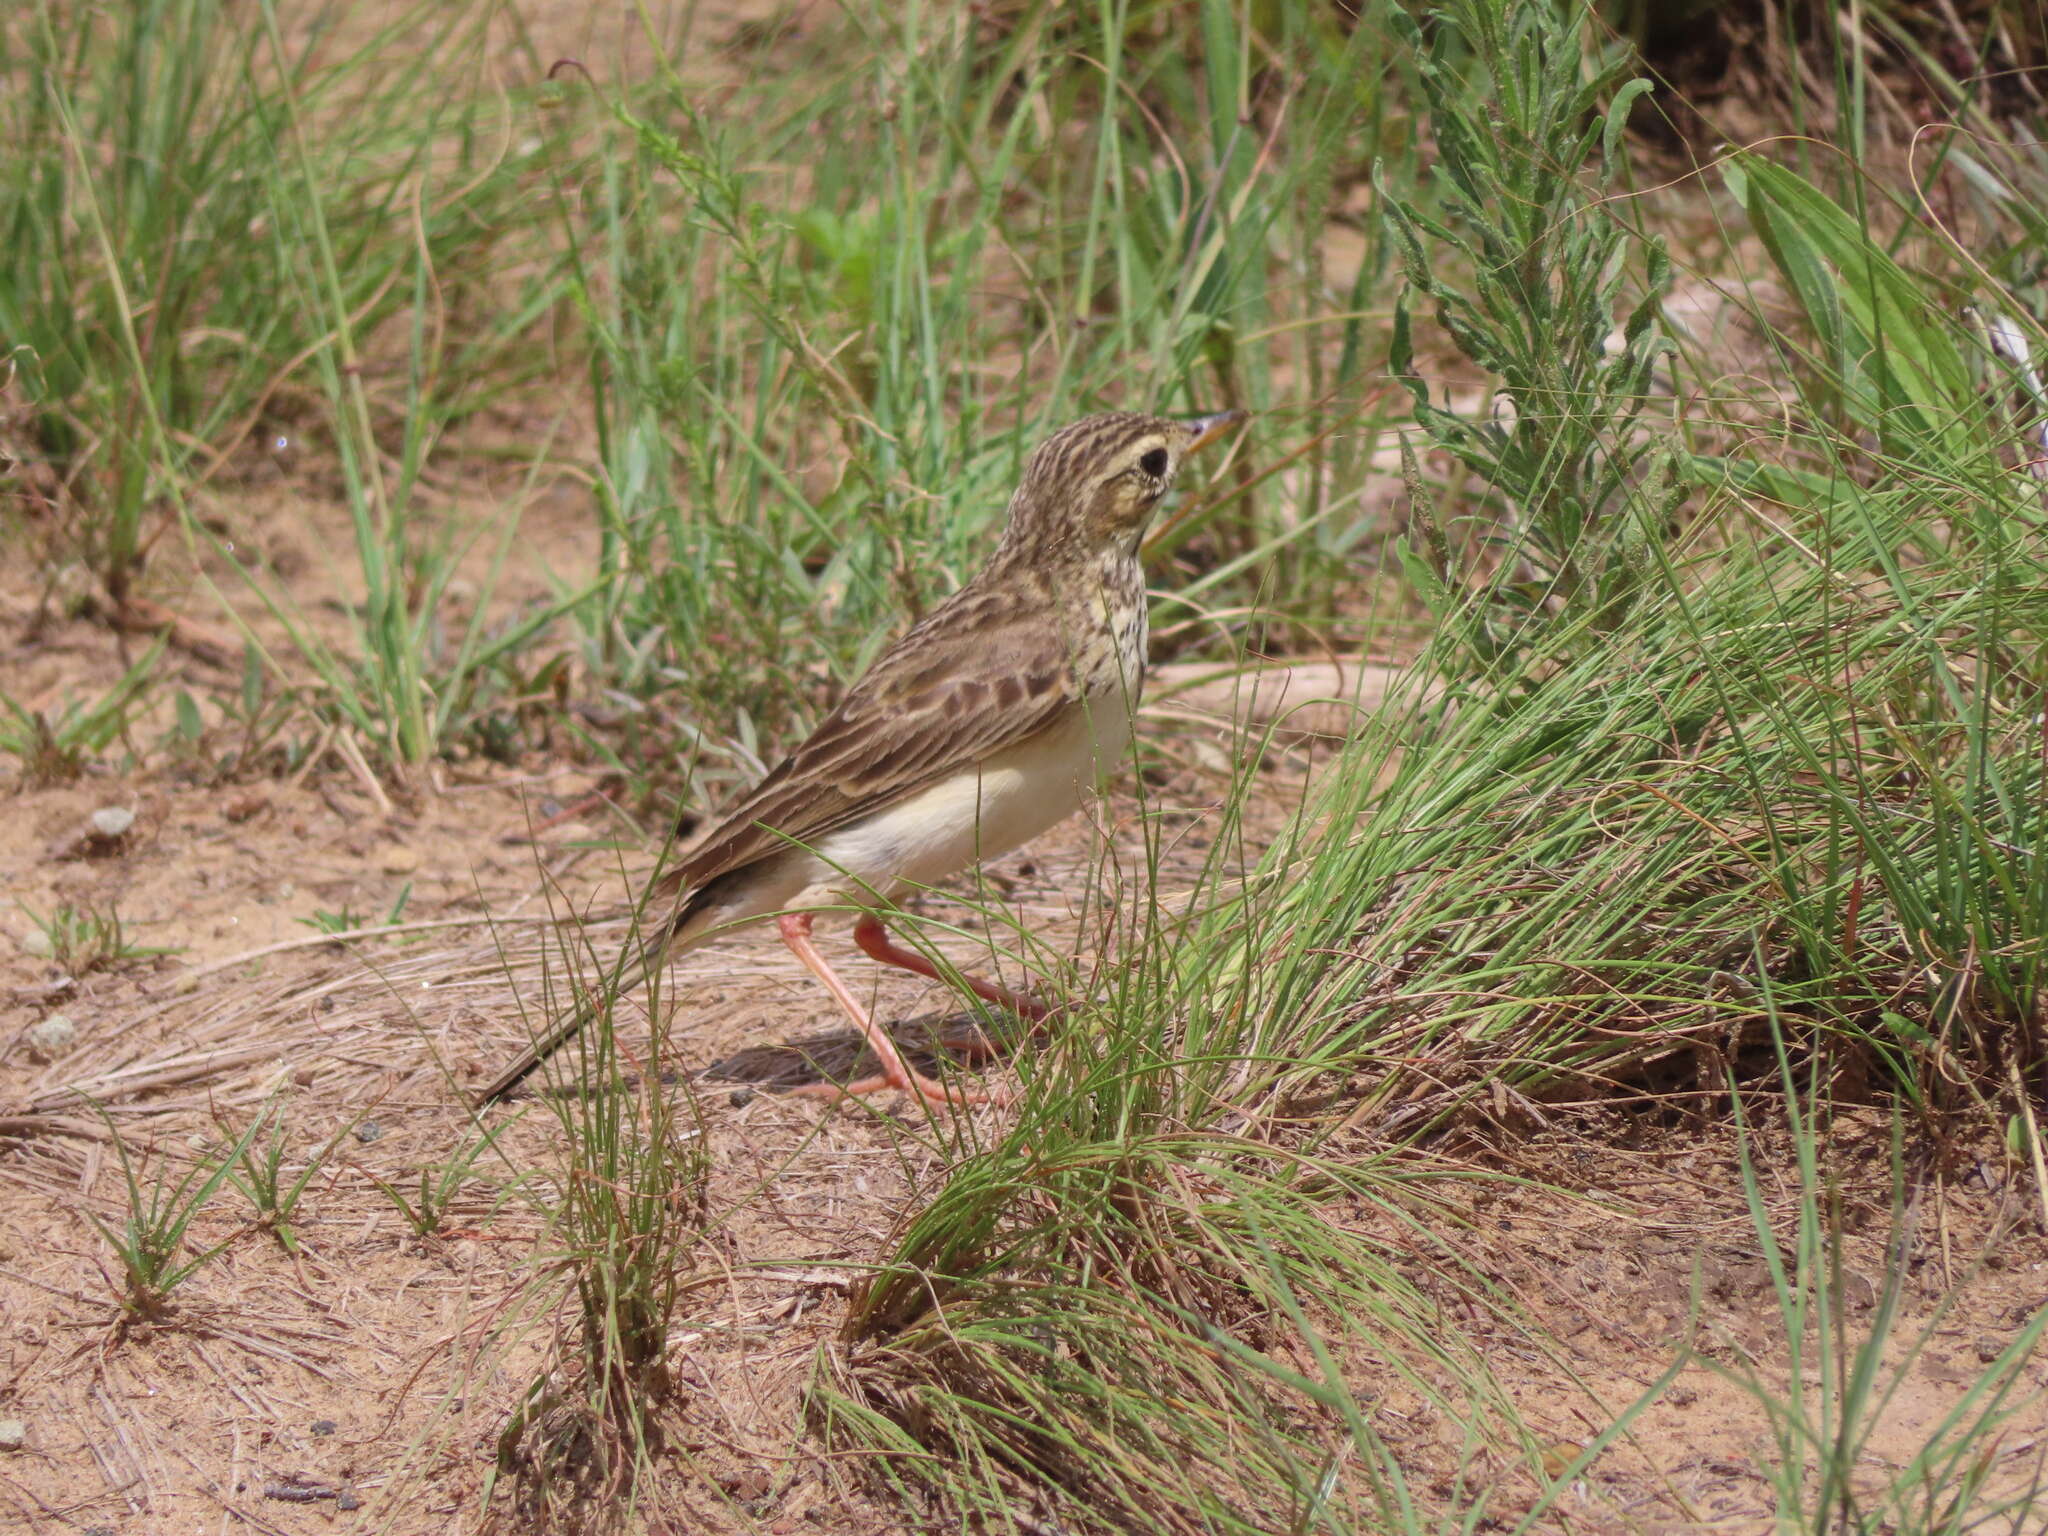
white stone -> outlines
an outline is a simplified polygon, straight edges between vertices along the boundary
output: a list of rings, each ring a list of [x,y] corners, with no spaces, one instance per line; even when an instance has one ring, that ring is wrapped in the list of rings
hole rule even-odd
[[[31,1054],[41,1061],[47,1062],[67,1053],[76,1043],[78,1032],[76,1025],[65,1014],[51,1014],[27,1030],[27,1040]]]
[[[95,832],[102,837],[111,839],[123,836],[131,829],[136,819],[133,811],[124,807],[110,806],[93,812],[90,819]]]

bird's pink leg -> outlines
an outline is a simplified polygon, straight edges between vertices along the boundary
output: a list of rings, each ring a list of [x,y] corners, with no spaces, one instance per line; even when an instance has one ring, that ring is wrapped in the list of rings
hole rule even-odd
[[[783,913],[777,924],[785,944],[828,989],[861,1033],[883,1067],[880,1074],[845,1085],[826,1083],[809,1085],[792,1091],[802,1094],[835,1098],[896,1088],[912,1094],[932,1106],[1006,1102],[1003,1094],[950,1087],[912,1070],[887,1034],[879,1028],[817,949],[811,937],[813,916],[807,912]]]
[[[863,913],[856,922],[853,933],[856,944],[877,962],[898,967],[934,980],[949,981],[926,957],[896,945],[881,920],[872,913]],[[1022,994],[996,983],[962,973],[960,978],[978,996],[1035,1024],[1043,1024],[1053,1010]]]

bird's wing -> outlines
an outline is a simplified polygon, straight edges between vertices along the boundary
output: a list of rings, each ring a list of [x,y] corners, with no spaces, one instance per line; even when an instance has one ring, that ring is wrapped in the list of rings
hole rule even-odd
[[[639,953],[623,976],[630,988],[685,921],[708,883],[795,842],[812,843],[832,830],[882,809],[1051,726],[1082,703],[1073,656],[1063,636],[1040,616],[1007,619],[965,590],[879,658],[805,742],[777,767],[688,858],[660,877],[644,898],[650,916],[660,912],[666,933]],[[505,1095],[589,1020],[595,1007],[586,1002],[558,1021],[475,1094],[480,1107]]]
[[[795,842],[806,845],[841,826],[882,810],[1049,727],[1082,703],[1072,646],[1040,613],[1006,620],[988,596],[964,591],[882,655],[819,726],[662,883],[661,895],[680,895]]]

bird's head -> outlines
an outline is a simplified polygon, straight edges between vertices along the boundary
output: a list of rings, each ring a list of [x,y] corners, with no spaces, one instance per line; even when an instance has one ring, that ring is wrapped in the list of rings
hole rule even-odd
[[[1188,455],[1218,438],[1246,414],[1235,410],[1191,418],[1169,418],[1127,412],[1094,415],[1061,429],[1038,446],[1029,459],[1010,508],[1005,545],[1039,560],[1059,555],[1085,558],[1117,553],[1133,557],[1161,501]]]

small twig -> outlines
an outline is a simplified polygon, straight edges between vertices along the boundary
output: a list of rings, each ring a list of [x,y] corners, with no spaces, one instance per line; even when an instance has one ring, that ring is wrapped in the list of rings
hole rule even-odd
[[[331,745],[338,728],[336,723],[330,721],[323,728],[313,748],[297,771],[287,782],[286,788],[295,792],[324,757]]]
[[[114,1304],[105,1298],[95,1298],[74,1290],[37,1279],[10,1268],[0,1267],[0,1278],[8,1279],[70,1300],[87,1307],[102,1310]]]
[[[203,977],[275,954],[369,938],[395,936],[444,929],[480,926],[529,925],[557,925],[574,920],[546,915],[534,916],[478,914],[473,916],[454,917],[343,930],[283,940],[194,967],[182,974],[195,978]]]
[[[91,1393],[111,1427],[143,1490],[143,1503],[154,1514],[158,1501],[157,1490],[149,1478],[142,1456],[130,1434],[126,1419],[107,1394],[103,1385],[96,1381],[91,1388]],[[133,1497],[128,1497],[131,1508],[140,1514],[141,1510]]]
[[[31,1112],[64,1108],[82,1098],[91,1101],[102,1101],[111,1094],[133,1095],[217,1074],[227,1069],[277,1057],[279,1046],[275,1042],[213,1052],[184,1058],[146,1071],[135,1068],[111,1071],[82,1081],[70,1083],[30,1099],[26,1109]],[[154,1106],[161,1112],[177,1106]]]
[[[165,634],[172,646],[205,663],[224,669],[233,666],[234,657],[230,641],[219,633],[152,600],[131,595],[117,603],[108,603],[104,610],[106,620],[117,632],[137,634]]]
[[[337,733],[334,743],[335,749],[377,805],[382,816],[388,820],[396,815],[395,807],[365,760],[352,732],[344,730]]]
[[[0,1115],[0,1137],[23,1137],[55,1134],[110,1143],[113,1138],[110,1129],[98,1123],[54,1114],[29,1113]]]

